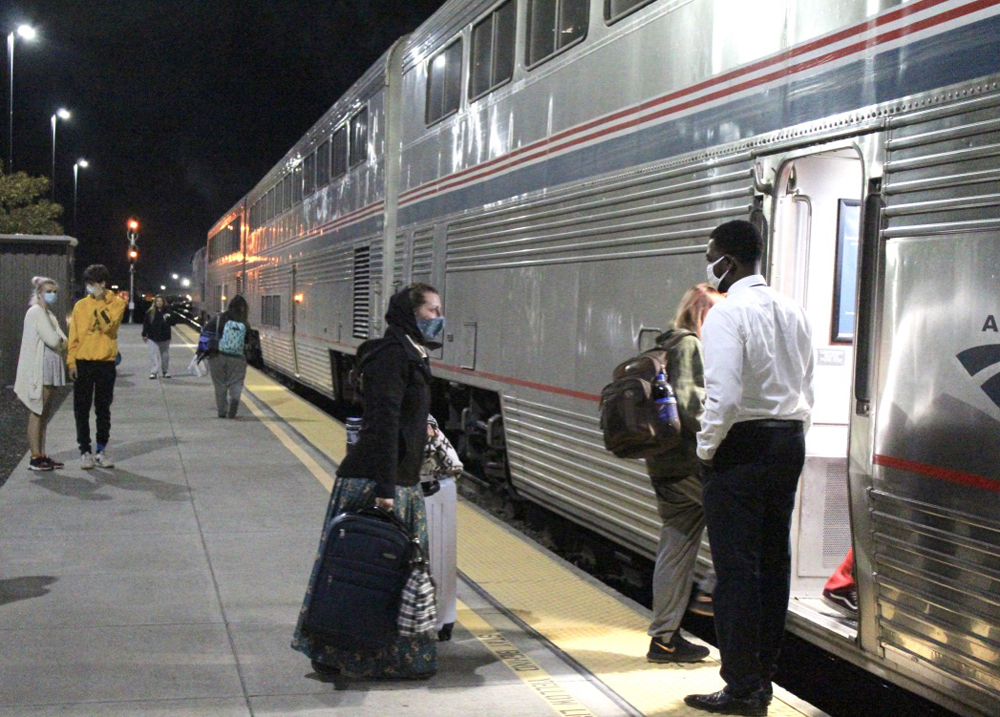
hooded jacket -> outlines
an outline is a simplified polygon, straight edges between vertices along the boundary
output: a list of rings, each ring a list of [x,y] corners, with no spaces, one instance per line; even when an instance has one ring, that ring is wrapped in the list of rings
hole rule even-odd
[[[358,349],[358,369],[363,378],[362,391],[364,405],[363,424],[357,443],[338,468],[337,475],[344,478],[367,478],[377,481],[376,498],[394,498],[396,486],[417,486],[427,437],[427,420],[430,408],[430,387],[431,375],[428,360],[419,347],[423,345],[408,290],[404,289],[392,297],[385,317],[388,325],[385,336],[363,343]]]
[[[67,354],[67,364],[70,369],[75,368],[77,360],[98,361],[114,361],[117,353],[117,335],[127,303],[112,292],[108,291],[103,299],[99,300],[89,296],[78,301],[74,307],[71,318]]]

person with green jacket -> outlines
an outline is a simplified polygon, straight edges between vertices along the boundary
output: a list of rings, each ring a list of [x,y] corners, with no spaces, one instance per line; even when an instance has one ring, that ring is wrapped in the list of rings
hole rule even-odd
[[[705,316],[722,295],[707,284],[698,284],[687,291],[681,301],[671,329],[657,338],[658,345],[668,347],[667,358],[669,380],[675,392],[682,431],[681,443],[669,451],[646,459],[648,472],[656,495],[658,511],[662,522],[653,577],[653,618],[648,630],[651,639],[647,659],[653,663],[696,662],[708,656],[710,650],[685,640],[680,633],[679,626],[686,610],[711,615],[710,575],[692,603],[690,599],[697,557],[705,524],[701,498],[700,465],[696,452],[696,440],[705,397],[705,390],[700,332]]]

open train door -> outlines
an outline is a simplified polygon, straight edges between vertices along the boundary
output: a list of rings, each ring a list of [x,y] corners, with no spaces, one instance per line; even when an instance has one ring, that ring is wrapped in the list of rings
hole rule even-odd
[[[863,502],[869,486],[871,445],[868,408],[858,415],[855,375],[859,367],[866,373],[870,354],[866,337],[861,335],[862,313],[871,304],[858,298],[872,287],[862,281],[863,214],[868,196],[878,197],[878,183],[868,179],[880,166],[876,159],[880,146],[877,138],[869,137],[825,144],[759,158],[759,173],[771,180],[765,185],[758,181],[758,224],[766,226],[762,218],[770,217],[770,231],[765,231],[766,247],[763,270],[771,286],[803,305],[813,326],[815,371],[812,425],[806,437],[806,461],[799,487],[792,528],[791,612],[795,617],[793,626],[845,655],[856,651],[855,642],[864,630],[824,604],[821,598],[825,581],[843,561],[858,534],[856,515],[867,515]]]

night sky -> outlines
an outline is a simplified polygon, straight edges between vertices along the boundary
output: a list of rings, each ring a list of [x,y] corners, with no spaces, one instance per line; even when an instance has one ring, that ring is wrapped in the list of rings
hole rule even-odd
[[[14,169],[45,176],[51,175],[51,116],[60,106],[71,110],[72,118],[57,124],[56,200],[66,208],[62,220],[66,233],[78,237],[77,274],[89,263],[104,262],[120,284],[127,273],[125,226],[130,215],[141,221],[136,290],[169,285],[171,272],[189,276],[191,255],[205,243],[208,228],[259,180],[360,75],[400,36],[412,30],[443,4],[443,0],[4,0],[0,5],[0,28],[4,37],[24,21],[39,31],[35,42],[15,40],[14,83]],[[6,165],[8,146],[8,78],[5,52],[2,77],[2,157]],[[73,227],[73,163],[82,156],[91,166],[78,172],[78,228]]]

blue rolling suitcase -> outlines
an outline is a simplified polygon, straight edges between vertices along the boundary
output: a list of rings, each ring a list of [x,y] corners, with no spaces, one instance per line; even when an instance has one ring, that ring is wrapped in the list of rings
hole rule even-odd
[[[413,540],[405,525],[394,514],[372,508],[338,515],[330,523],[329,532],[317,579],[312,592],[304,622],[304,630],[332,646],[348,649],[382,648],[397,638],[397,621],[403,587],[412,569],[411,560]]]

